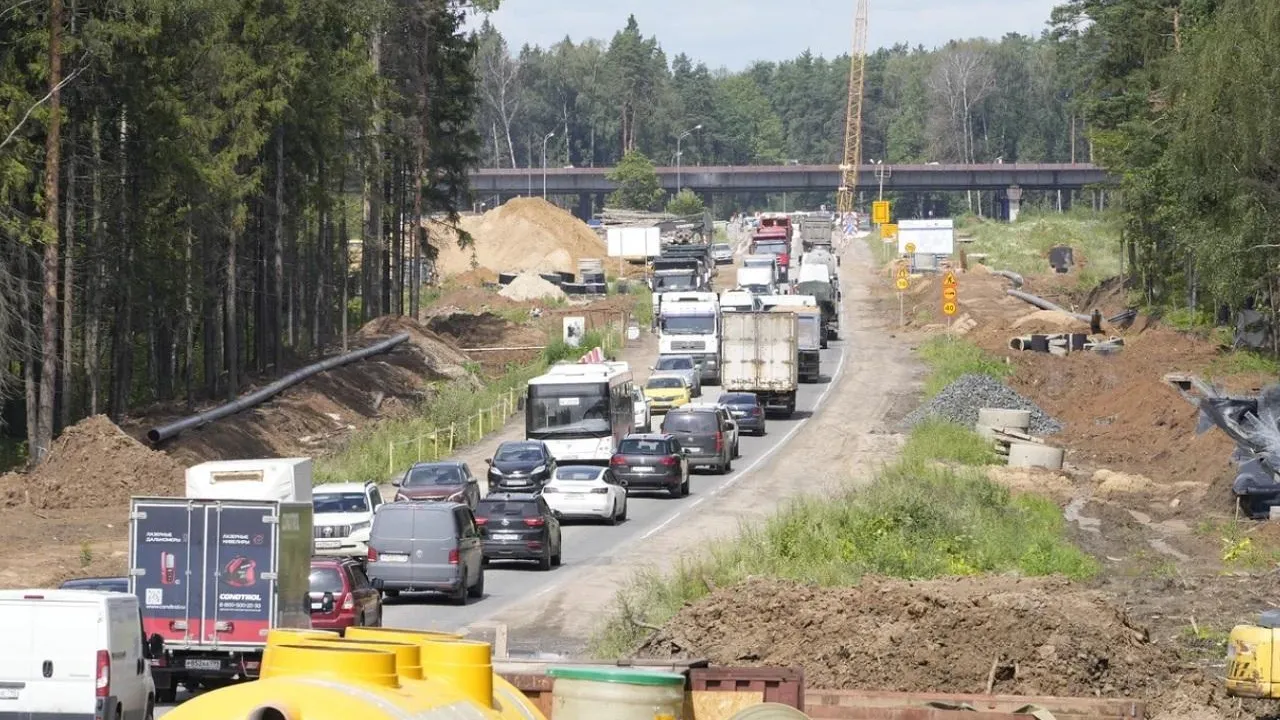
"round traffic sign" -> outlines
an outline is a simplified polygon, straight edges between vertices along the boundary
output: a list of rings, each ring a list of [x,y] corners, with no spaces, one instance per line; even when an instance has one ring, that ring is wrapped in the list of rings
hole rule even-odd
[[[945,301],[955,301],[957,297],[957,292],[955,287],[945,287],[942,292],[942,296]]]
[[[904,266],[899,266],[896,273],[896,277],[901,279],[905,279],[909,277],[909,273],[908,269]]]
[[[904,277],[899,277],[896,281],[896,286],[898,290],[903,291],[907,290],[909,286],[909,281]]]
[[[916,251],[916,246],[913,242],[908,242],[905,246],[905,252],[908,254],[914,254]]]
[[[956,302],[948,301],[944,303],[942,308],[944,313],[949,316],[956,314],[957,309]]]

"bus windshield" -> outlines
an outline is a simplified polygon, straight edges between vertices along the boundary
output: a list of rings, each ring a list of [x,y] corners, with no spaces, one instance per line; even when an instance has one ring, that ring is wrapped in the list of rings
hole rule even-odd
[[[661,319],[661,333],[668,335],[705,335],[716,334],[716,319],[714,315],[675,315],[671,316],[663,315]]]
[[[526,434],[527,438],[579,438],[602,437],[612,434],[610,403],[610,396],[607,385],[603,383],[576,383],[572,384],[547,384],[529,385],[528,391]]]

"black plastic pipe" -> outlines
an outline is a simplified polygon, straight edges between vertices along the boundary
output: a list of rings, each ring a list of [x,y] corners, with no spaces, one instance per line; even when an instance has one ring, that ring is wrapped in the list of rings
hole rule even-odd
[[[189,429],[196,428],[258,405],[283,391],[320,373],[386,352],[410,339],[410,333],[402,333],[391,338],[346,354],[332,357],[297,370],[258,390],[211,409],[147,431],[148,441],[153,445],[157,445]]]
[[[1049,301],[1032,294],[1012,289],[1010,289],[1005,292],[1011,296],[1022,300],[1040,309],[1060,312],[1078,319],[1086,323],[1092,322],[1090,316],[1072,312],[1061,307]]]

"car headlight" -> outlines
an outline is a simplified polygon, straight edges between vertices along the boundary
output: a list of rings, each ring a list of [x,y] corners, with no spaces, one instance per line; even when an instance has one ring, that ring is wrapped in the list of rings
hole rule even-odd
[[[363,522],[355,523],[350,526],[350,532],[353,533],[363,530],[368,530],[371,526],[371,522]]]
[[[446,502],[455,502],[460,501],[464,494],[461,490],[451,495],[446,498]]]
[[[538,474],[544,472],[546,469],[546,465],[540,465],[535,468],[532,472],[532,474]]]
[[[504,474],[496,467],[492,467],[492,465],[489,469],[490,474],[501,477]]]

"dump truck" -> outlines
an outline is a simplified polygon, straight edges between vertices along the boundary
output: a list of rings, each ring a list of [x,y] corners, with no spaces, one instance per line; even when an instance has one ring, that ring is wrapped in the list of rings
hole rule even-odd
[[[772,312],[790,312],[795,314],[798,320],[798,374],[801,382],[810,383],[818,383],[821,375],[821,350],[824,346],[822,342],[823,331],[821,314],[818,309],[806,307],[776,307]]]
[[[832,243],[832,238],[834,227],[834,219],[826,216],[808,216],[801,219],[799,232],[802,250],[808,251],[818,247],[830,247]]]
[[[141,606],[143,633],[147,639],[158,700],[171,703],[180,683],[189,689],[258,677],[268,632],[277,628],[310,628],[312,607],[309,582],[313,537],[310,458],[291,458],[208,462],[187,469],[185,497],[132,497],[129,519],[129,587]]]
[[[799,366],[799,321],[795,312],[735,312],[722,315],[722,355],[721,384],[726,392],[751,392],[757,395],[766,411],[789,418],[795,411]]]
[[[830,340],[838,340],[840,330],[838,297],[832,283],[819,280],[811,280],[798,283],[794,292],[799,295],[812,296],[821,312],[823,325],[822,347],[826,348]]]

